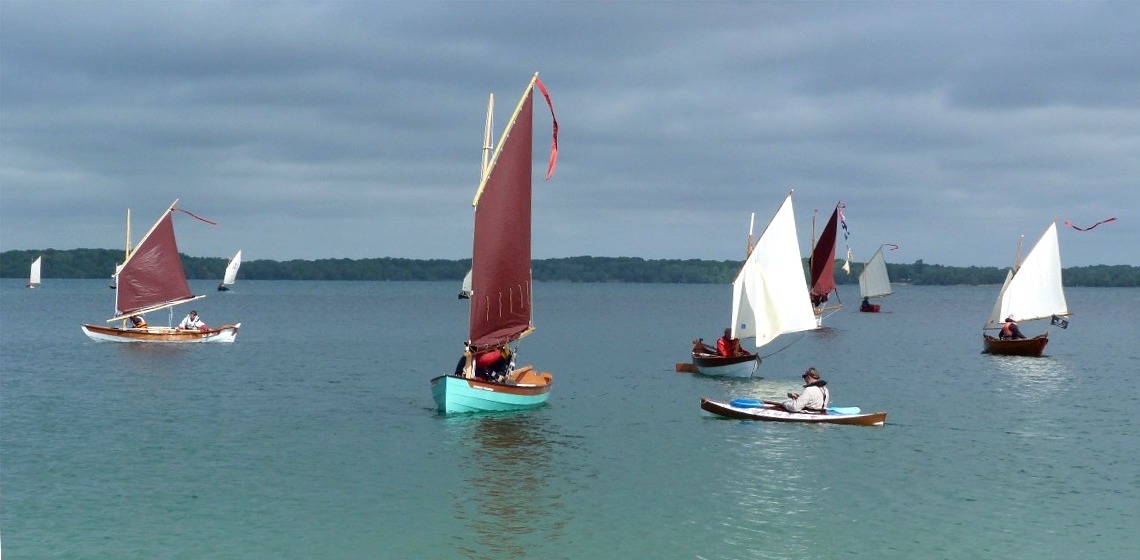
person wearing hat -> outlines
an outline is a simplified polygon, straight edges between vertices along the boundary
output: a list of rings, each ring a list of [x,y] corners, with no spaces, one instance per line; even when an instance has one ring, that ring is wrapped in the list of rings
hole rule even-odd
[[[1007,316],[999,334],[999,339],[1005,340],[1008,339],[1024,339],[1026,338],[1022,333],[1012,316]]]
[[[196,310],[191,310],[187,316],[183,319],[177,327],[177,329],[188,330],[199,330],[206,325],[199,317]]]
[[[789,400],[782,403],[783,408],[790,412],[798,412],[821,413],[827,409],[830,401],[829,392],[826,386],[827,382],[821,379],[818,370],[810,366],[801,376],[804,383],[804,389],[802,393],[788,392]]]

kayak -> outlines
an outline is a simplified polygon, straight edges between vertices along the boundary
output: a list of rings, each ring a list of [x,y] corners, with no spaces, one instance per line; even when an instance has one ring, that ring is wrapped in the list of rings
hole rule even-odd
[[[701,398],[701,408],[705,411],[729,418],[766,421],[838,424],[872,426],[884,425],[887,414],[885,411],[864,413],[856,407],[830,407],[826,413],[787,412],[778,404],[750,399],[737,399],[728,403]]]

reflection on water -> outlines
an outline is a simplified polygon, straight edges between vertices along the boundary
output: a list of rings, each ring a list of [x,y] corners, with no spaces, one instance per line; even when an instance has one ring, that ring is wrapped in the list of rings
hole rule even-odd
[[[461,494],[453,496],[457,519],[466,524],[470,531],[457,537],[461,542],[454,543],[458,552],[469,558],[518,558],[526,556],[529,544],[560,539],[564,521],[551,513],[563,509],[562,498],[547,483],[556,474],[552,465],[552,450],[557,436],[536,421],[533,413],[521,412],[489,415],[471,415],[445,418],[446,429],[468,453],[461,453],[457,467],[466,481]]]
[[[995,369],[1002,374],[1007,375],[1016,381],[1019,398],[1032,404],[1038,404],[1050,398],[1073,381],[1073,375],[1066,360],[1060,358],[1044,357],[1039,358],[1033,357],[990,355]]]
[[[803,438],[811,439],[831,427],[732,420],[709,418],[709,422],[737,423],[739,429],[729,430],[716,462],[724,467],[712,474],[720,479],[716,486],[724,489],[721,497],[725,502],[710,529],[720,534],[734,558],[806,558],[812,556],[811,546],[815,515],[826,499],[828,489],[819,486],[819,480],[814,476],[816,455],[810,445],[804,445]]]

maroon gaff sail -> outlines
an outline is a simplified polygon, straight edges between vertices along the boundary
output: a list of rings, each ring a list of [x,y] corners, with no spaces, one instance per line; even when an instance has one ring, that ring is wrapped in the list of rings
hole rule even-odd
[[[817,306],[828,300],[828,294],[837,288],[834,278],[834,271],[835,249],[837,237],[837,227],[839,211],[839,204],[836,208],[824,229],[812,253],[811,264],[811,288],[810,292],[813,305]]]
[[[187,282],[175,239],[171,212],[172,206],[163,215],[130,255],[117,273],[116,306],[117,316],[124,316],[168,306],[194,299]]]
[[[531,286],[531,201],[533,113],[533,79],[526,90],[513,118],[503,134],[476,203],[474,223],[474,244],[472,258],[472,295],[470,308],[469,343],[477,350],[516,340],[531,328],[532,315]]]

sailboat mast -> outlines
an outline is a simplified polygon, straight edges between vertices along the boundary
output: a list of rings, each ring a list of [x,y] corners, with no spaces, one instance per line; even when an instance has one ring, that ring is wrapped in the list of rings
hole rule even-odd
[[[125,243],[125,255],[124,260],[130,256],[132,246],[131,239],[130,227],[131,223],[130,216],[130,208],[127,208],[126,214]]]
[[[745,258],[746,260],[750,254],[753,246],[752,243],[754,228],[755,212],[751,213],[750,222],[749,232],[746,249]]]
[[[525,103],[528,101],[538,75],[536,71],[525,89],[504,130],[494,151],[491,161],[488,165],[487,170],[494,166],[503,145]],[[487,180],[486,172],[480,183],[471,206],[477,206],[479,200],[485,188]]]
[[[482,152],[482,160],[480,180],[481,182],[486,179],[490,160],[493,150],[492,137],[494,96],[492,92],[489,96],[485,127],[484,144]]]
[[[1024,235],[1021,235],[1017,251],[1013,268],[1014,272],[1018,270],[1020,266],[1020,255],[1022,251],[1024,242]]]

